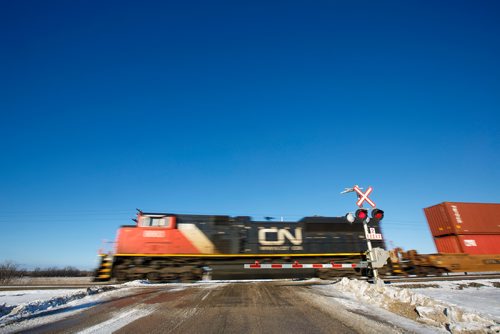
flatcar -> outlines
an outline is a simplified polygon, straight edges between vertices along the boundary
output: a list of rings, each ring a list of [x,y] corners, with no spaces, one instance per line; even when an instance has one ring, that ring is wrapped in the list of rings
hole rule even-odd
[[[428,222],[430,231],[434,240],[438,254],[419,254],[416,250],[404,251],[399,248],[392,250],[387,270],[393,274],[404,275],[438,275],[449,272],[500,272],[500,203],[492,203],[443,202],[423,209]]]
[[[388,263],[385,269],[386,274],[401,276],[406,276],[410,275],[423,276],[435,275],[440,276],[446,273],[500,272],[500,254],[483,254],[477,255],[461,253],[448,253],[420,254],[415,250],[404,251],[400,248],[395,248],[389,252],[390,256]]]
[[[344,217],[307,216],[295,222],[277,221],[270,220],[254,221],[249,216],[199,215],[168,213],[150,213],[139,211],[134,225],[121,226],[118,230],[113,252],[100,252],[100,263],[95,276],[95,281],[106,281],[110,280],[123,281],[142,279],[165,282],[200,280],[205,273],[226,273],[240,274],[245,264],[262,263],[289,268],[294,267],[289,270],[246,270],[244,275],[292,277],[304,274],[326,278],[342,275],[366,275],[369,270],[358,264],[366,261],[367,244],[363,224],[358,222],[351,223]],[[371,219],[368,226],[372,234],[381,236],[380,215]],[[385,248],[384,240],[372,240],[373,247]],[[328,269],[333,262],[342,270]],[[313,268],[310,270],[294,270],[294,268]]]

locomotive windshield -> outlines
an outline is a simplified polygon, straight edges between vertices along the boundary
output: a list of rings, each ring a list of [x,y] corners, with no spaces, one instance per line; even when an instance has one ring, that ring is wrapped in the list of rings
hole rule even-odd
[[[140,219],[140,226],[145,227],[170,227],[171,217],[163,216],[142,216]]]

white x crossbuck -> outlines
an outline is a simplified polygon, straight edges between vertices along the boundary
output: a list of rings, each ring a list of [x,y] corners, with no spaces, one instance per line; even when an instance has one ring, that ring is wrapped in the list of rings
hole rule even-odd
[[[356,191],[358,195],[358,201],[355,203],[360,207],[362,207],[364,201],[365,201],[371,205],[374,209],[376,207],[375,203],[370,199],[369,200],[368,196],[373,190],[372,186],[368,187],[368,188],[364,194],[361,189],[357,186],[354,186],[354,191]]]

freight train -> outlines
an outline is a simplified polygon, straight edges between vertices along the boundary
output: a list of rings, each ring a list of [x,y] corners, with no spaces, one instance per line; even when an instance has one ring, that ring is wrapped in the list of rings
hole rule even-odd
[[[488,203],[445,202],[425,208],[424,212],[437,249],[439,254],[422,255],[413,250],[407,252],[397,249],[391,251],[391,259],[389,263],[389,270],[394,274],[413,274],[417,275],[440,274],[447,272],[500,272],[500,204]]]
[[[118,230],[114,252],[100,254],[100,264],[95,277],[96,281],[106,281],[112,279],[123,281],[142,279],[165,282],[174,281],[188,281],[201,279],[203,274],[211,271],[215,274],[224,273],[241,274],[241,269],[247,268],[245,275],[255,274],[262,277],[268,274],[291,277],[304,274],[326,278],[341,275],[369,275],[366,263],[367,242],[363,224],[358,222],[349,223],[346,217],[333,217],[313,216],[305,217],[296,222],[273,221],[270,217],[264,221],[254,221],[249,216],[199,215],[164,213],[147,213],[139,210],[134,225],[121,226]],[[383,217],[383,211],[374,209],[368,227],[371,234],[380,240],[372,241],[373,247],[385,249],[380,229],[380,222]],[[359,210],[363,215],[367,214],[366,210]],[[274,269],[279,267],[283,269],[278,272]]]
[[[302,218],[297,222],[267,221],[253,221],[249,216],[201,215],[138,212],[135,224],[119,227],[114,251],[109,253],[100,252],[100,263],[95,276],[95,281],[148,279],[152,281],[188,281],[200,279],[204,274],[212,272],[223,277],[318,277],[326,279],[342,276],[372,275],[367,254],[367,238],[371,239],[374,248],[385,249],[380,224],[384,214],[382,210],[374,209],[368,219],[366,210],[357,210],[355,217],[333,217],[311,216]],[[456,203],[447,202],[424,209],[439,254],[419,254],[414,249],[406,252],[399,248],[391,250],[389,262],[379,271],[383,275],[438,275],[451,272],[500,272],[500,204]],[[370,232],[365,234],[362,220],[369,220],[367,226]]]

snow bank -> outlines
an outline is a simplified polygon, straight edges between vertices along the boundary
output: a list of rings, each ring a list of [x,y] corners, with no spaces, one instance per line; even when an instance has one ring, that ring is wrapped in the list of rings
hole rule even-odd
[[[15,298],[2,297],[0,307],[0,328],[10,323],[24,319],[48,310],[53,310],[72,301],[78,300],[88,296],[94,295],[106,291],[112,290],[116,288],[115,286],[110,286],[96,287],[98,286],[85,289],[74,290],[68,293],[66,289],[66,294],[57,297],[58,291],[56,290],[53,292],[57,295],[47,299],[39,299],[15,304]],[[35,296],[37,295],[33,291],[27,295]],[[20,295],[19,293],[11,296],[15,297]],[[44,291],[46,296],[46,291]]]
[[[405,288],[395,288],[382,285],[374,285],[363,281],[353,280],[344,277],[338,284],[334,285],[336,289],[353,294],[356,299],[377,305],[395,313],[411,318],[420,322],[445,329],[452,333],[500,333],[500,323],[490,317],[464,309],[458,306],[415,292]]]
[[[42,290],[26,290],[4,291],[0,291],[0,333],[8,325],[50,313],[55,312],[66,307],[70,306],[78,309],[79,305],[85,304],[88,306],[97,303],[108,295],[105,291],[116,290],[110,294],[123,292],[125,294],[131,289],[138,287],[168,287],[171,292],[183,290],[189,287],[197,286],[207,289],[212,289],[227,284],[227,282],[217,281],[201,281],[194,283],[151,283],[146,280],[137,280],[121,284],[105,286],[96,286],[85,289],[72,290],[68,289]]]

